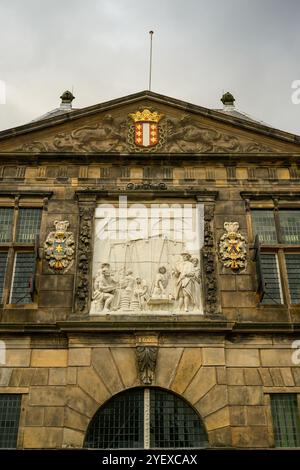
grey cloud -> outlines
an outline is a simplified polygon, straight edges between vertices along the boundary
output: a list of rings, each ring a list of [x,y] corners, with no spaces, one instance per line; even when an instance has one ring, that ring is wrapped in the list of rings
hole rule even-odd
[[[220,106],[219,100],[223,90],[230,90],[236,95],[238,108],[278,128],[300,134],[300,106],[291,103],[291,82],[300,78],[299,61],[300,32],[299,27],[300,2],[296,0],[129,0],[51,0],[2,0],[0,4],[1,29],[0,34],[0,80],[5,80],[7,87],[7,105],[0,105],[0,130],[25,123],[57,106],[62,91],[73,86],[76,95],[75,106],[82,107],[145,89],[148,82],[148,70],[149,30],[154,28],[153,90],[171,96],[201,105],[215,108]]]

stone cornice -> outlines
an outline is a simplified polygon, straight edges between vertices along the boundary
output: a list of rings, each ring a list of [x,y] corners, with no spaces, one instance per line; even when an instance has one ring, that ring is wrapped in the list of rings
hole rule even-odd
[[[140,201],[141,198],[146,200],[154,197],[165,198],[175,198],[190,197],[200,202],[214,202],[218,196],[218,191],[208,191],[201,189],[194,188],[192,189],[178,188],[166,190],[153,189],[147,190],[139,189],[135,190],[123,189],[116,189],[106,190],[94,188],[88,188],[84,190],[80,190],[76,191],[76,195],[79,201],[84,202],[82,201],[94,200],[99,197],[106,198],[116,198],[125,193],[129,198],[134,200],[137,196]]]
[[[239,118],[214,110],[199,106],[149,91],[143,91],[137,93],[92,106],[66,113],[46,119],[36,121],[0,132],[0,140],[13,137],[35,131],[53,127],[55,125],[73,121],[83,117],[90,116],[98,112],[111,110],[118,107],[140,102],[143,99],[164,105],[168,105],[183,111],[213,119],[222,123],[234,125],[236,127],[278,139],[287,142],[298,145],[300,144],[300,136],[286,132],[258,123]]]
[[[145,332],[190,333],[212,333],[229,335],[242,334],[299,334],[300,330],[300,322],[295,322],[291,323],[285,322],[240,322],[228,321],[222,317],[214,319],[207,319],[201,316],[200,318],[193,315],[194,319],[189,316],[185,317],[181,316],[171,316],[167,318],[152,318],[141,316],[134,319],[123,318],[123,319],[108,319],[105,317],[100,320],[77,320],[61,321],[54,323],[47,324],[35,323],[0,323],[0,334],[20,334],[24,335],[39,334],[59,334],[63,335],[72,334],[128,333]]]

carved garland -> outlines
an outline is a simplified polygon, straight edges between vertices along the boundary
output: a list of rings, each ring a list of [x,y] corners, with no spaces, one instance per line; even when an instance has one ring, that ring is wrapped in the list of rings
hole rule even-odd
[[[205,204],[204,209],[204,245],[202,250],[203,256],[204,279],[205,289],[206,311],[209,314],[218,314],[217,290],[216,269],[215,252],[213,230],[214,204]]]
[[[93,247],[92,246],[92,233],[94,214],[94,205],[92,206],[85,206],[79,207],[79,215],[80,219],[79,224],[78,252],[77,263],[77,273],[76,296],[76,311],[80,311],[81,313],[88,314],[89,308],[91,273],[91,259]]]

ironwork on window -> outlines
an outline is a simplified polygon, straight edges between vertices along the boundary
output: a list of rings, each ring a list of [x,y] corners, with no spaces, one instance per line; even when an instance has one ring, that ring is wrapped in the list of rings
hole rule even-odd
[[[274,438],[276,447],[300,447],[300,422],[299,409],[297,401],[297,394],[271,394],[271,406],[273,422]]]
[[[10,303],[15,304],[20,303],[24,304],[32,302],[30,291],[32,279],[35,269],[36,257],[34,252],[17,252],[15,255],[15,263],[14,267],[11,294],[11,298]]]
[[[261,268],[263,273],[264,279],[264,287],[265,293],[262,303],[275,304],[281,304],[282,300],[281,287],[279,275],[277,255],[273,253],[261,253]]]
[[[293,254],[286,254],[285,256],[287,273],[288,275],[289,290],[292,304],[300,303],[300,254],[291,253]]]
[[[268,210],[256,209],[252,211],[253,232],[255,236],[254,252],[255,252],[254,260],[256,264],[259,297],[262,304],[283,304],[284,302],[294,304],[300,303],[300,293],[299,289],[300,273],[299,265],[300,257],[300,210]],[[288,287],[281,283],[281,279],[288,278]]]
[[[122,448],[143,448],[144,437],[143,432],[143,396],[144,398],[143,389],[135,389],[118,395],[110,400],[107,404],[98,411],[91,422],[87,432],[85,443],[85,447],[92,448],[109,448],[113,449]]]
[[[13,208],[0,208],[0,243],[4,243],[12,241],[12,236],[13,216],[14,212]]]
[[[41,219],[42,210],[34,208],[35,209],[29,208],[20,208],[19,211],[17,226],[16,241],[24,243],[34,243],[35,237],[39,232]]]
[[[5,276],[7,261],[7,252],[0,252],[0,302],[2,302],[3,296],[3,292],[4,286]]]
[[[7,303],[22,304],[33,303],[34,281],[36,260],[38,253],[38,236],[40,228],[42,213],[42,209],[38,208],[19,207],[17,206],[13,208],[1,207],[0,210],[0,303],[7,304]]]
[[[137,388],[120,393],[114,397],[96,413],[89,426],[87,432],[84,447],[91,448],[178,448],[185,448],[206,447],[208,443],[206,433],[200,419],[192,407],[180,398],[169,392],[154,388],[148,389]]]
[[[282,242],[288,244],[300,244],[300,211],[290,210],[290,211],[286,210],[284,211],[280,211],[279,213],[281,232],[282,230]]]
[[[277,237],[274,216],[273,211],[269,210],[253,210],[252,212],[253,228],[254,234],[259,236],[259,241],[262,243],[277,243]]]
[[[20,413],[21,403],[21,395],[11,394],[0,394],[0,448],[16,448],[17,444],[18,430]]]
[[[195,412],[186,402],[174,395],[160,390],[150,390],[150,438],[151,448],[178,448],[203,447],[206,443],[206,435],[199,419]]]

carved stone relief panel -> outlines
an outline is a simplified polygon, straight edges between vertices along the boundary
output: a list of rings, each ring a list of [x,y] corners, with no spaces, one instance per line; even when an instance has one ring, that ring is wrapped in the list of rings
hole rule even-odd
[[[93,281],[92,298],[90,314],[95,315],[111,313],[189,313],[203,314],[203,270],[201,258],[204,230],[204,206],[194,201],[165,200],[154,204],[148,202],[127,204],[124,200],[115,204],[99,204],[95,212],[95,224],[93,266]]]
[[[19,146],[14,150],[25,152],[71,152],[76,153],[87,152],[120,153],[125,152],[144,153],[160,151],[170,153],[261,153],[279,152],[277,146],[272,144],[256,142],[249,134],[237,135],[234,130],[228,130],[207,124],[201,117],[197,119],[191,114],[180,114],[175,118],[173,109],[170,114],[162,114],[158,108],[154,107],[145,108],[140,107],[129,113],[125,113],[121,116],[115,116],[111,114],[106,114],[99,116],[99,120],[88,125],[86,124],[69,131],[62,130],[51,136],[42,138],[36,138]]]

